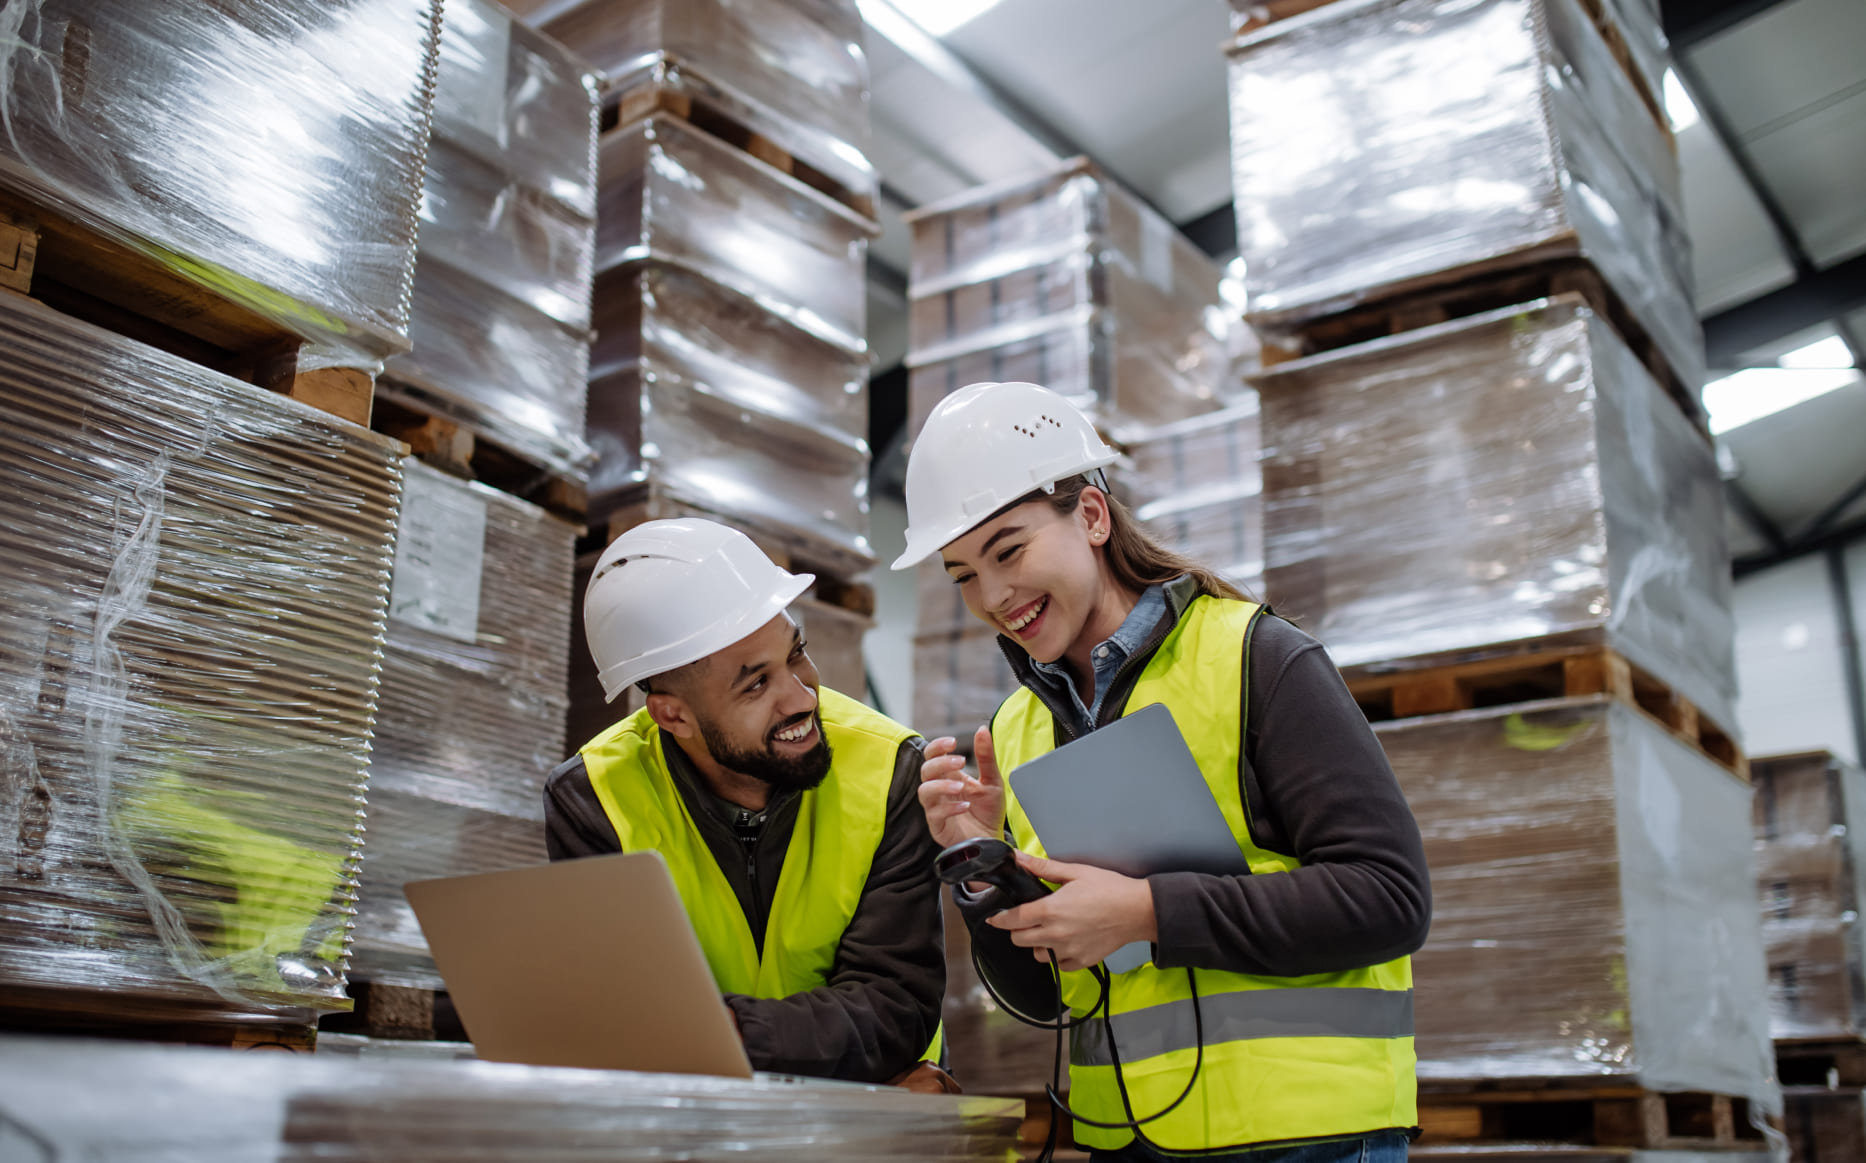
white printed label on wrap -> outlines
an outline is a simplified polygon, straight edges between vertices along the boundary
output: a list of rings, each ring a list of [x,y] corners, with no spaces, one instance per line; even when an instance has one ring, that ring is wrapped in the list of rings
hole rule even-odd
[[[411,460],[406,463],[403,503],[396,547],[389,615],[400,622],[465,642],[476,641],[487,518],[487,502],[445,475]]]

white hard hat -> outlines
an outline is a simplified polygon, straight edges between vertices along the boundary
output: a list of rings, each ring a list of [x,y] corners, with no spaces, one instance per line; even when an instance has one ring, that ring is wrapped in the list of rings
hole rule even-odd
[[[612,701],[631,685],[698,660],[746,638],[783,611],[813,583],[814,574],[791,574],[778,566],[744,534],[714,522],[696,519],[654,520],[628,530],[608,546],[599,558],[584,600],[585,634],[608,701]]]
[[[1089,420],[1059,394],[1029,382],[975,383],[949,395],[934,409],[911,450],[904,484],[909,521],[905,551],[891,566],[895,571],[910,568],[988,519],[994,512],[1035,490],[1050,492],[1058,481],[1099,469],[1115,461],[1117,453],[1104,443]]]

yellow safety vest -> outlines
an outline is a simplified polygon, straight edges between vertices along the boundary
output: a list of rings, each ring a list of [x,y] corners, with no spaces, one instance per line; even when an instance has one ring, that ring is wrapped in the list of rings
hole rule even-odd
[[[644,707],[598,736],[580,750],[592,786],[626,852],[658,851],[664,858],[720,990],[761,999],[782,998],[826,985],[840,941],[857,907],[885,829],[888,798],[900,746],[917,733],[828,688],[819,688],[820,719],[833,755],[831,771],[817,788],[804,792],[767,921],[762,954],[735,893],[692,818],[669,770],[659,729]],[[927,1060],[937,1061],[942,1042],[937,1032]]]
[[[1204,1028],[1204,1057],[1195,1088],[1177,1110],[1142,1127],[1142,1134],[1164,1150],[1194,1151],[1356,1135],[1417,1123],[1410,958],[1402,958],[1369,968],[1288,979],[1197,969],[1196,979]],[[1254,874],[1279,875],[1300,866],[1298,858],[1260,848],[1252,841],[1241,787],[1245,666],[1240,665],[1247,632],[1260,606],[1202,595],[1194,600],[1142,672],[1122,714],[1161,702],[1171,710]],[[1070,1105],[1085,1118],[1108,1123],[1145,1118],[1168,1107],[1190,1080],[1198,1045],[1186,970],[1160,970],[1149,964],[1111,978],[1110,1022],[1133,1115],[1125,1114],[1104,1024],[1100,1019],[1073,1030]],[[1053,716],[1029,690],[1019,690],[1006,699],[991,725],[996,755],[1007,776],[1008,820],[1019,848],[1042,856],[1046,849],[1015,798],[1016,768],[1055,747]],[[1064,998],[1077,1018],[1094,1008],[1101,988],[1088,972],[1064,973]],[[1133,1131],[1092,1128],[1078,1120],[1074,1135],[1084,1145],[1108,1150],[1132,1141]]]

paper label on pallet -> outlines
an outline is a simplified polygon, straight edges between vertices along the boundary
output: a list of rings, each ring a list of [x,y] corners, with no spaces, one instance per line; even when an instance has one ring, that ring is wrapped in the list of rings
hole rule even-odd
[[[392,618],[427,631],[466,642],[476,642],[487,517],[487,502],[443,475],[411,460],[407,465],[402,512],[397,541],[389,614]]]

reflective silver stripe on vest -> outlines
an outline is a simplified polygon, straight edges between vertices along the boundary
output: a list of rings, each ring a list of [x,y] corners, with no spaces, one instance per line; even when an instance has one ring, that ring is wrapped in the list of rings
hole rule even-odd
[[[1225,1042],[1286,1037],[1400,1038],[1414,1035],[1413,992],[1355,988],[1273,988],[1202,995],[1199,1002],[1207,1048]],[[1195,1048],[1199,1041],[1192,1000],[1184,999],[1115,1015],[1111,1022],[1123,1065],[1177,1050]],[[1072,1031],[1071,1064],[1079,1066],[1112,1066],[1114,1060],[1108,1049],[1105,1023],[1097,1019]]]

